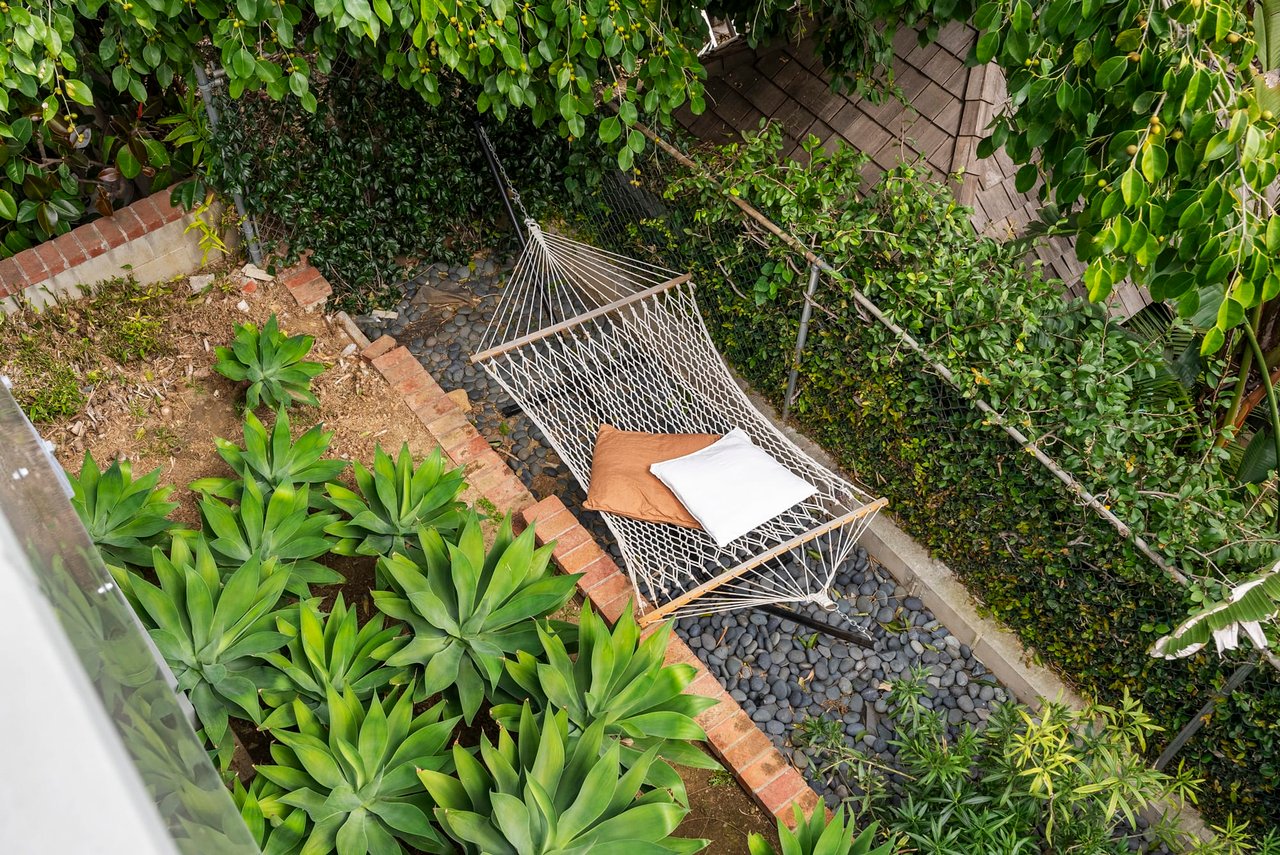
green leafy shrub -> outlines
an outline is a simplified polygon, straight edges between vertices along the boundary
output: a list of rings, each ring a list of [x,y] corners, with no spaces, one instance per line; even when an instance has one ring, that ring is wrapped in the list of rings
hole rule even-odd
[[[466,516],[457,545],[446,543],[438,531],[423,528],[419,535],[420,550],[411,557],[398,553],[379,559],[380,573],[391,582],[392,591],[373,591],[375,605],[386,614],[408,625],[412,640],[387,660],[388,666],[421,668],[420,698],[444,691],[459,700],[466,722],[471,723],[487,693],[492,695],[502,677],[504,657],[538,646],[537,620],[563,606],[572,594],[578,575],[558,575],[549,566],[552,545],[535,548],[533,526],[514,538],[509,517],[504,520],[487,552],[479,520],[473,513]]]
[[[346,467],[346,461],[323,459],[334,434],[323,431],[322,425],[314,425],[294,441],[286,408],[277,411],[275,422],[269,434],[265,426],[251,410],[246,410],[243,433],[244,449],[222,438],[215,439],[218,454],[236,474],[235,478],[217,477],[201,479],[191,484],[191,489],[239,502],[243,482],[248,479],[256,480],[263,495],[267,495],[280,485],[318,485],[336,478]]]
[[[256,481],[251,479],[243,482],[239,505],[232,507],[210,496],[201,499],[199,505],[204,527],[213,537],[209,544],[221,564],[232,567],[252,558],[261,560],[274,559],[288,576],[288,591],[302,597],[310,596],[310,585],[336,584],[344,581],[342,575],[314,560],[330,551],[333,542],[324,535],[325,527],[337,519],[337,515],[311,512],[308,485],[279,484],[265,499]]]
[[[258,688],[269,683],[269,669],[260,657],[283,646],[288,638],[275,630],[276,610],[290,576],[275,567],[275,559],[251,556],[224,578],[203,536],[197,535],[190,546],[185,539],[174,538],[168,557],[158,547],[153,550],[153,565],[158,585],[130,570],[117,570],[116,580],[175,676],[178,688],[188,695],[206,735],[224,762],[229,760],[232,747],[228,722],[232,715],[260,723],[262,716]]]
[[[302,852],[344,855],[403,851],[398,840],[422,852],[441,853],[449,851],[429,816],[433,805],[414,773],[452,771],[453,761],[445,749],[459,719],[445,718],[443,702],[414,715],[412,687],[361,702],[351,687],[342,693],[327,687],[327,725],[302,700],[294,701],[296,730],[273,729],[272,765],[258,766],[258,773],[282,789],[272,813],[291,807],[303,810],[311,821]]]
[[[126,460],[116,460],[102,472],[91,454],[86,452],[79,476],[67,473],[73,489],[71,502],[95,545],[108,564],[146,566],[151,565],[152,547],[163,540],[165,533],[175,524],[166,517],[177,507],[177,503],[165,501],[173,489],[169,487],[157,488],[160,471],[159,467],[139,479],[133,479],[131,464]]]
[[[706,740],[706,734],[693,718],[716,703],[713,699],[683,692],[696,676],[696,669],[685,663],[663,664],[672,624],[666,623],[642,642],[630,604],[611,632],[606,621],[586,605],[578,618],[576,658],[557,633],[538,627],[541,649],[516,651],[515,660],[507,660],[507,671],[519,688],[515,695],[528,698],[538,710],[563,709],[577,732],[597,722],[604,724],[606,736],[622,741],[621,761],[628,766],[653,747],[661,759],[690,767],[719,768],[717,763],[691,743]],[[652,782],[669,788],[683,801],[683,785],[678,774],[661,760],[651,767]],[[491,716],[508,729],[516,729],[521,713],[521,705],[509,703],[493,706]]]
[[[436,107],[406,96],[401,88],[363,64],[344,65],[316,83],[317,112],[305,113],[295,101],[273,102],[258,92],[218,104],[229,120],[221,122],[211,141],[210,178],[224,194],[239,190],[248,207],[278,240],[272,247],[285,254],[312,247],[310,259],[334,287],[333,305],[354,312],[395,304],[402,297],[398,286],[424,264],[435,262],[466,265],[475,253],[510,239],[510,231],[470,114],[457,109],[454,98]],[[597,181],[602,152],[587,140],[567,144],[553,126],[536,127],[524,111],[516,111],[503,122],[485,121],[486,130],[515,185],[534,217],[546,211],[545,199],[585,192],[589,182]]]
[[[215,347],[216,362],[213,368],[220,374],[236,382],[247,382],[246,405],[249,410],[256,409],[260,403],[277,410],[301,402],[316,407],[320,403],[310,389],[310,380],[326,368],[322,363],[308,361],[304,359],[311,349],[315,338],[308,335],[288,336],[280,330],[276,315],[272,314],[260,332],[254,323],[237,325],[231,346]]]
[[[844,806],[839,807],[829,821],[823,808],[815,809],[806,821],[799,805],[793,805],[795,828],[794,833],[780,818],[776,824],[781,846],[780,854],[761,834],[750,834],[748,844],[751,855],[894,855],[893,844],[874,845],[877,825],[873,824],[857,835],[851,816],[847,821]]]
[[[597,723],[578,735],[571,735],[567,714],[548,710],[538,719],[527,704],[522,708],[515,740],[505,728],[500,730],[496,744],[482,735],[479,761],[461,745],[454,745],[455,777],[432,769],[419,772],[421,781],[438,805],[434,815],[446,833],[469,855],[585,855],[592,852],[694,853],[704,849],[709,841],[674,838],[670,836],[688,811],[662,789],[643,791],[648,767],[656,758],[656,748],[651,748],[623,773],[617,742],[605,742],[603,723]]]
[[[330,612],[322,616],[318,602],[306,599],[277,617],[277,630],[289,640],[282,650],[265,654],[262,658],[279,672],[279,681],[261,689],[262,700],[273,709],[263,722],[263,727],[276,728],[294,726],[294,701],[301,700],[322,719],[328,714],[325,704],[328,688],[344,694],[349,688],[360,702],[366,702],[374,692],[403,681],[404,670],[386,666],[385,660],[408,640],[395,625],[385,626],[381,614],[376,614],[361,625],[355,609],[348,609],[340,593]]]
[[[1151,769],[1143,755],[1147,740],[1160,730],[1136,702],[1125,695],[1120,706],[1092,705],[1079,712],[1061,703],[1047,702],[1036,714],[1020,704],[1001,704],[982,729],[963,724],[958,736],[949,733],[945,714],[922,704],[929,689],[920,673],[894,683],[890,698],[898,736],[894,743],[903,774],[890,776],[876,774],[867,759],[839,739],[828,746],[833,767],[854,773],[861,800],[861,818],[877,820],[892,835],[920,851],[1005,852],[1019,851],[1124,853],[1130,851],[1123,829],[1136,829],[1138,814],[1157,804],[1194,800],[1196,780],[1184,770],[1171,775]],[[1175,814],[1151,827],[1156,842],[1179,848]],[[1215,851],[1243,853],[1226,835]]]
[[[328,496],[333,505],[351,518],[329,524],[325,531],[339,538],[332,551],[341,555],[369,555],[384,556],[407,552],[409,539],[424,526],[446,533],[454,531],[461,523],[459,495],[465,487],[462,468],[447,470],[442,450],[437,448],[416,468],[406,442],[394,461],[376,444],[372,472],[357,461],[354,465],[354,475],[359,494],[337,483],[327,485]]]

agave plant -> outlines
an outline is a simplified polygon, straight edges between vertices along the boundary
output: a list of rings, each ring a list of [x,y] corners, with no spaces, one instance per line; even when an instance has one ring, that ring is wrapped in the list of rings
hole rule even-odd
[[[340,538],[332,551],[342,555],[372,555],[383,556],[406,551],[406,541],[425,525],[449,533],[460,525],[462,504],[456,500],[465,486],[462,468],[446,470],[442,451],[438,448],[415,469],[410,451],[405,443],[394,462],[380,446],[375,447],[373,470],[367,470],[357,461],[353,467],[359,494],[338,484],[328,484],[328,495],[333,504],[348,515],[351,519],[329,525],[325,531]]]
[[[754,833],[749,836],[748,845],[751,855],[893,855],[894,847],[890,842],[874,848],[876,827],[874,823],[855,837],[856,831],[851,818],[846,822],[843,805],[828,820],[824,809],[815,809],[807,822],[799,805],[793,806],[796,830],[792,832],[782,820],[778,820],[777,830],[781,846],[780,853],[760,834]]]
[[[258,773],[285,791],[275,799],[281,805],[299,808],[308,815],[311,826],[301,852],[346,855],[402,852],[397,839],[422,852],[443,853],[450,850],[431,821],[432,802],[415,777],[416,770],[451,771],[454,763],[445,748],[459,719],[443,717],[445,704],[441,703],[414,717],[412,687],[361,703],[351,687],[340,694],[330,686],[327,693],[328,719],[327,725],[301,700],[295,701],[296,730],[272,729],[276,742],[270,748],[275,764],[258,766]]]
[[[277,629],[289,639],[284,649],[264,655],[264,660],[278,671],[278,681],[260,691],[263,701],[274,709],[262,723],[267,729],[295,725],[293,701],[300,699],[321,716],[327,715],[326,699],[328,686],[341,693],[350,688],[361,702],[367,701],[374,692],[404,681],[404,670],[386,666],[385,660],[408,640],[397,626],[386,627],[379,613],[360,626],[355,610],[347,607],[340,593],[328,616],[321,615],[318,600],[304,600],[277,618]]]
[[[236,474],[236,478],[214,477],[196,480],[190,489],[234,501],[240,501],[244,481],[255,480],[264,496],[283,484],[322,484],[337,477],[347,465],[345,461],[323,459],[334,434],[324,432],[320,425],[315,425],[294,441],[287,410],[279,409],[271,433],[251,410],[245,411],[244,449],[223,438],[214,439],[218,454]]]
[[[221,564],[235,566],[254,557],[263,560],[269,557],[276,558],[289,575],[288,591],[302,597],[308,597],[311,584],[335,584],[345,581],[341,574],[313,560],[329,551],[332,542],[324,536],[324,528],[337,519],[337,515],[310,512],[308,485],[279,484],[266,500],[256,481],[249,479],[244,482],[239,506],[231,507],[210,496],[203,498],[199,504],[205,528],[216,537],[209,544]]]
[[[603,724],[606,735],[624,741],[621,760],[628,765],[651,747],[665,760],[701,768],[719,768],[716,762],[690,742],[707,739],[704,731],[693,718],[716,703],[714,699],[683,693],[696,676],[696,670],[688,664],[663,665],[671,627],[668,623],[643,641],[629,606],[611,632],[606,622],[588,606],[581,612],[575,660],[559,634],[539,626],[540,656],[521,649],[505,666],[524,695],[541,709],[564,709],[573,728],[583,730],[595,723]],[[669,787],[683,801],[683,785],[677,772],[665,763],[654,764],[651,782]],[[521,706],[505,703],[492,708],[493,719],[511,729],[521,715]]]
[[[273,313],[260,332],[253,322],[237,326],[230,346],[215,347],[215,371],[234,381],[248,381],[246,404],[248,409],[256,409],[260,403],[273,408],[287,407],[297,402],[318,406],[318,399],[310,390],[310,380],[325,369],[323,363],[304,361],[315,340],[309,335],[288,336],[280,331],[277,316]]]
[[[446,543],[436,529],[419,530],[420,551],[418,560],[399,553],[379,560],[380,570],[396,590],[372,592],[376,605],[384,613],[409,625],[412,639],[386,661],[392,666],[417,666],[423,669],[420,698],[445,690],[457,695],[467,722],[471,723],[486,693],[496,688],[503,672],[504,657],[537,645],[537,620],[562,606],[572,594],[577,575],[558,575],[548,569],[551,545],[535,549],[532,528],[513,538],[510,517],[505,518],[487,554],[478,517],[470,512],[465,519],[457,545]]]
[[[546,711],[539,721],[527,703],[521,712],[516,740],[505,727],[500,729],[496,746],[485,735],[481,740],[479,760],[458,744],[453,749],[456,776],[433,770],[419,771],[418,777],[439,806],[434,813],[443,830],[469,855],[588,855],[592,853],[697,853],[706,847],[709,841],[674,838],[670,836],[688,811],[661,788],[642,792],[648,768],[657,755],[654,748],[644,753],[631,768],[623,772],[617,742],[605,740],[603,723],[596,723],[580,734],[572,735],[565,712]]]
[[[153,563],[158,586],[130,570],[117,571],[117,581],[177,680],[177,686],[188,695],[206,735],[224,758],[230,746],[228,719],[232,715],[259,722],[262,716],[257,687],[267,681],[269,669],[260,658],[286,644],[287,637],[275,629],[276,608],[289,577],[275,568],[275,559],[252,556],[224,579],[203,536],[197,535],[190,544],[185,539],[174,539],[168,556],[158,547],[153,550]]]
[[[109,564],[147,566],[151,559],[151,548],[163,539],[164,533],[175,524],[166,518],[178,505],[167,501],[171,487],[156,488],[160,473],[159,467],[138,480],[133,479],[130,462],[116,460],[103,473],[90,453],[86,452],[79,475],[67,474],[73,489],[72,504],[105,562]]]

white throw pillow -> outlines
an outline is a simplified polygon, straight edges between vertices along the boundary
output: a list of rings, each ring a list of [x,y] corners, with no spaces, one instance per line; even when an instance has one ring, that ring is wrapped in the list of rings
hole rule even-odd
[[[817,492],[815,487],[794,474],[753,442],[741,429],[735,428],[722,438],[702,450],[681,457],[650,465],[650,472],[671,490],[690,513],[722,548]]]

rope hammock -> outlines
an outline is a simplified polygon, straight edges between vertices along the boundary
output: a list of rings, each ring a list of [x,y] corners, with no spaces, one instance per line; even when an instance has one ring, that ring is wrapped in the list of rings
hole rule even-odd
[[[876,499],[812,460],[755,408],[735,382],[713,344],[697,306],[690,277],[544,231],[535,221],[526,219],[528,239],[472,362],[479,364],[527,413],[585,489],[589,489],[594,441],[601,423],[625,430],[661,433],[725,433],[737,426],[786,468],[818,488],[815,495],[721,549],[705,531],[601,514],[618,543],[633,586],[649,606],[642,623],[688,613],[703,613],[784,602],[808,602],[834,609],[827,591],[840,564],[850,557],[859,536],[886,501]]]

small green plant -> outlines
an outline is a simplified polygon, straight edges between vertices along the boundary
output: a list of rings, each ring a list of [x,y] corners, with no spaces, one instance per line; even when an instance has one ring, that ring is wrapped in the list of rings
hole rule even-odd
[[[1116,836],[1121,822],[1135,828],[1139,811],[1158,802],[1178,803],[1193,800],[1198,782],[1181,768],[1171,775],[1152,769],[1143,755],[1149,736],[1161,730],[1127,694],[1119,707],[1096,704],[1080,711],[1049,701],[1036,714],[1018,703],[996,706],[985,728],[964,725],[958,734],[949,731],[946,717],[921,702],[930,690],[919,672],[894,683],[890,695],[898,736],[894,743],[900,768],[887,770],[842,744],[819,745],[833,761],[824,771],[843,775],[846,785],[868,791],[858,802],[860,818],[878,821],[887,832],[921,852],[1128,852],[1128,842]],[[1157,843],[1175,844],[1176,825],[1164,819],[1149,829]]]
[[[49,358],[45,353],[28,355],[25,361],[29,362],[24,373],[26,382],[18,382],[14,387],[15,397],[33,423],[46,424],[76,415],[86,405],[86,398],[80,387],[80,380],[71,366]]]
[[[279,328],[277,316],[273,313],[260,332],[253,322],[237,326],[231,345],[215,347],[215,371],[234,381],[249,383],[246,392],[246,407],[255,410],[261,403],[275,409],[301,403],[318,406],[318,400],[310,388],[311,379],[326,369],[323,363],[304,361],[315,340],[309,335],[286,336]]]
[[[170,487],[157,488],[160,471],[159,467],[136,481],[132,475],[131,464],[125,460],[116,460],[103,472],[90,453],[86,452],[79,475],[67,474],[73,489],[72,504],[102,557],[107,564],[149,566],[152,558],[152,547],[163,540],[165,532],[175,525],[167,517],[178,505],[166,500],[172,491]]]
[[[338,584],[344,581],[342,575],[314,560],[330,551],[331,540],[324,536],[325,527],[337,519],[337,515],[311,512],[309,505],[309,492],[306,484],[296,487],[290,484],[278,484],[266,500],[255,479],[244,480],[239,506],[231,507],[210,496],[202,498],[199,505],[205,529],[214,536],[209,545],[223,566],[234,566],[255,557],[262,561],[273,557],[289,575],[288,591],[302,597],[310,596],[310,585]]]
[[[144,313],[143,309],[139,308],[132,314],[125,314],[114,322],[104,345],[106,352],[117,361],[124,363],[145,358],[160,349],[159,333],[162,327],[162,319]]]
[[[277,670],[279,678],[274,685],[261,687],[263,702],[274,709],[262,723],[267,728],[294,726],[294,701],[300,699],[322,717],[327,715],[326,696],[330,687],[342,694],[351,688],[359,701],[366,702],[374,692],[403,681],[403,669],[387,667],[384,661],[408,641],[398,626],[385,627],[380,613],[360,625],[355,609],[348,609],[340,593],[330,613],[323,616],[317,600],[302,600],[293,608],[277,617],[277,630],[289,640],[282,650],[265,654],[263,659]]]
[[[796,803],[793,807],[796,830],[792,832],[780,818],[776,824],[781,848],[777,850],[759,833],[750,834],[748,844],[751,855],[893,855],[895,848],[889,843],[876,847],[874,843],[877,825],[873,824],[857,835],[851,816],[847,821],[844,806],[839,807],[829,821],[820,805],[806,821],[800,806]]]
[[[528,703],[522,708],[515,740],[506,728],[500,729],[496,745],[482,735],[479,760],[460,744],[453,747],[456,776],[430,770],[419,771],[419,778],[439,806],[434,813],[443,830],[469,855],[588,855],[593,852],[642,853],[696,853],[707,847],[708,841],[670,837],[688,811],[664,790],[644,788],[648,768],[656,759],[656,748],[649,749],[625,773],[619,758],[620,744],[606,739],[602,721],[573,736],[566,713],[548,710],[538,720]]]
[[[509,516],[499,528],[491,548],[486,552],[479,518],[471,512],[465,518],[457,545],[446,543],[438,530],[423,528],[418,535],[420,549],[411,557],[398,553],[379,560],[380,571],[394,590],[372,592],[376,606],[387,615],[408,625],[412,636],[408,644],[386,660],[393,667],[412,666],[423,670],[420,698],[443,691],[458,698],[467,723],[472,722],[486,695],[496,689],[503,674],[503,658],[538,645],[536,621],[562,606],[570,598],[578,575],[558,575],[549,569],[551,545],[535,548],[533,527],[514,538]]]
[[[349,855],[402,852],[399,841],[424,852],[441,853],[449,851],[431,819],[432,802],[415,776],[427,770],[444,774],[453,770],[453,760],[445,750],[459,719],[444,717],[446,705],[442,702],[414,716],[412,687],[361,702],[351,687],[342,693],[327,687],[327,724],[300,700],[294,702],[296,730],[274,729],[270,732],[277,741],[270,749],[275,764],[258,766],[258,773],[285,791],[263,813],[294,807],[306,812],[311,826],[301,853]]]
[[[696,676],[696,669],[685,663],[665,666],[664,659],[672,624],[668,623],[642,641],[630,604],[611,632],[606,622],[588,606],[582,611],[577,634],[577,657],[572,657],[561,636],[544,627],[537,628],[542,650],[516,652],[516,659],[507,661],[507,671],[520,690],[514,694],[527,698],[540,709],[563,709],[576,730],[583,730],[597,721],[604,725],[606,736],[622,741],[622,763],[629,765],[650,748],[655,748],[660,759],[687,766],[715,769],[720,766],[690,742],[706,740],[706,734],[693,718],[716,703],[713,699],[683,692]],[[652,782],[672,789],[683,802],[683,785],[676,771],[662,761],[651,766]],[[493,706],[491,716],[510,730],[516,727],[522,710],[518,703]]]
[[[175,537],[168,556],[158,547],[153,549],[153,564],[158,586],[130,570],[114,570],[116,580],[175,676],[178,688],[188,695],[207,738],[216,747],[220,761],[228,762],[233,748],[229,727],[230,716],[262,721],[258,687],[268,682],[268,668],[260,657],[283,646],[288,638],[275,630],[276,609],[290,576],[275,567],[275,559],[250,556],[225,579],[202,535],[196,535],[191,543]]]
[[[234,501],[240,501],[243,482],[250,479],[257,481],[264,496],[282,484],[322,484],[337,477],[346,467],[346,461],[323,459],[333,435],[316,424],[294,441],[286,408],[280,408],[270,434],[261,420],[250,410],[246,410],[243,432],[244,449],[223,438],[215,439],[218,454],[236,474],[235,478],[215,477],[201,479],[191,484],[191,489]]]
[[[211,190],[202,203],[191,211],[192,220],[184,230],[184,235],[194,230],[199,232],[198,242],[202,252],[201,267],[208,263],[211,254],[216,253],[221,256],[229,252],[221,234],[221,223],[214,217],[210,215],[213,203],[216,197]]]
[[[447,470],[443,452],[438,447],[416,469],[406,443],[394,461],[377,445],[372,472],[357,461],[354,465],[354,475],[359,494],[339,484],[327,485],[330,502],[348,515],[350,519],[332,523],[325,531],[340,538],[331,551],[341,555],[369,555],[386,556],[407,551],[407,541],[424,525],[444,532],[453,532],[461,522],[459,495],[465,487],[462,468]]]

